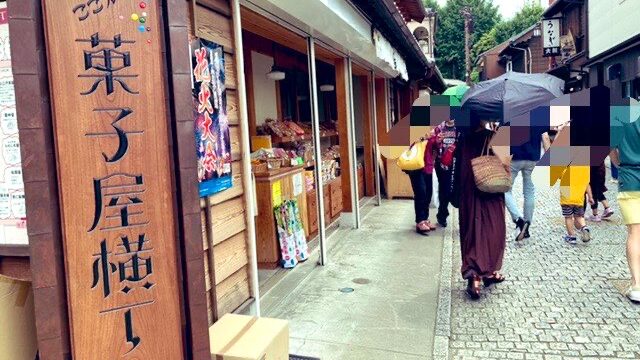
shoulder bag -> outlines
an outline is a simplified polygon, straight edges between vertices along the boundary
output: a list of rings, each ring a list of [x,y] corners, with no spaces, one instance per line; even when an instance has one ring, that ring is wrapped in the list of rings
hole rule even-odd
[[[420,140],[412,144],[409,149],[402,153],[400,157],[397,160],[397,164],[401,170],[406,171],[412,171],[422,169],[425,167],[425,159],[424,161],[426,145],[427,141],[422,137]]]
[[[487,137],[481,156],[475,158],[471,160],[472,169],[476,186],[480,191],[488,193],[504,193],[510,191],[511,187],[511,176],[505,168],[501,160],[497,156],[490,154],[490,148],[489,143],[491,137]]]

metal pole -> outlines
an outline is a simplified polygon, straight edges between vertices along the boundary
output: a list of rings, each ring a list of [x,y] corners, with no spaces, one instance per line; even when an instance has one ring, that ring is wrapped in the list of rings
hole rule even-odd
[[[315,162],[314,173],[316,186],[317,206],[320,252],[319,265],[325,266],[327,253],[326,238],[323,185],[322,174],[322,164],[319,120],[318,109],[317,87],[314,37],[307,37],[307,47],[309,78],[309,84],[310,98],[312,113],[312,126],[313,136],[314,156]]]
[[[348,96],[349,111],[348,132],[348,136],[350,140],[350,144],[345,144],[348,145],[351,168],[350,167],[351,181],[352,210],[354,215],[354,228],[358,229],[360,226],[360,214],[358,190],[357,165],[356,140],[355,133],[355,117],[354,106],[353,85],[352,62],[351,58],[347,56]]]
[[[376,94],[376,88],[375,73],[372,69],[371,74],[371,96],[372,112],[373,128],[374,152],[374,164],[375,178],[374,178],[376,190],[376,205],[379,206],[381,205],[380,173],[379,161],[379,145],[378,140],[377,117]]]
[[[256,245],[254,204],[253,191],[252,171],[250,161],[250,142],[246,93],[244,61],[240,7],[239,0],[231,0],[234,38],[237,85],[238,89],[237,93],[239,105],[241,140],[243,157],[242,158],[244,196],[245,196],[248,245],[250,267],[251,295],[254,299],[253,311],[256,316],[260,316],[260,300]]]

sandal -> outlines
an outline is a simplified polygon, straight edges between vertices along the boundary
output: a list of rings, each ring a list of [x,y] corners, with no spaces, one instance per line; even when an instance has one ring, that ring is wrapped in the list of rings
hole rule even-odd
[[[467,279],[468,283],[467,285],[466,292],[470,299],[472,300],[476,300],[480,299],[480,278],[476,276],[474,276]]]
[[[493,276],[483,278],[483,282],[485,287],[492,286],[490,285],[501,283],[505,281],[506,279],[503,275],[497,272],[494,272]]]
[[[426,224],[429,228],[430,231],[436,230],[437,228],[438,227],[433,224],[428,220],[427,219]]]
[[[428,236],[428,234],[431,229],[429,225],[428,226],[427,221],[423,221],[417,224],[416,225],[416,232],[419,234],[426,236]]]

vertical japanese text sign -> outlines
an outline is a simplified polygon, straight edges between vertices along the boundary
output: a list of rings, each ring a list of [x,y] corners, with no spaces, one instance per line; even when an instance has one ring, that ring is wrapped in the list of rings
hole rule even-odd
[[[62,214],[73,359],[182,359],[181,319],[175,233],[166,112],[159,0],[43,0],[47,44]]]
[[[543,41],[543,49],[544,51],[543,56],[546,57],[555,56],[559,56],[561,52],[561,45],[560,41],[561,39],[561,35],[560,24],[561,18],[549,18],[542,21]]]

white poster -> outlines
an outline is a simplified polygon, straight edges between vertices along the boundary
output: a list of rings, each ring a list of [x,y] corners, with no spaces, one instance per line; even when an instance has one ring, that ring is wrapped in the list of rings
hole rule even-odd
[[[14,87],[11,66],[11,60],[8,22],[9,18],[6,2],[0,2],[0,155],[0,245],[9,245],[28,244],[28,239],[26,227],[26,210],[22,172]]]

